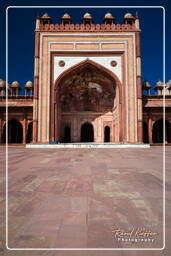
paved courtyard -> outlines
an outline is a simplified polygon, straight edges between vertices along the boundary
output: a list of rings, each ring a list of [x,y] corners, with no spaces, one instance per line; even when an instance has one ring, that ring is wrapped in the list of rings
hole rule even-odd
[[[29,149],[20,146],[16,147],[9,147],[9,238],[8,247],[13,248],[146,248],[163,248],[163,205],[162,195],[163,187],[163,172],[162,147],[156,146],[149,149]],[[51,251],[18,251],[0,250],[0,255],[53,255],[111,255],[122,256],[146,255],[155,256],[159,255],[170,256],[171,250],[171,231],[171,211],[169,195],[171,188],[171,177],[168,176],[171,162],[171,147],[166,147],[166,186],[167,190],[166,235],[166,249],[162,251]],[[130,241],[119,240],[120,234],[115,229],[133,233],[129,237],[134,239]],[[155,240],[141,241],[136,239],[144,238],[140,231],[150,231],[154,233],[149,238]],[[1,233],[1,246],[5,244],[5,227],[4,217],[1,216],[1,228],[4,232]],[[4,179],[1,178],[1,201],[4,206]],[[1,159],[5,160],[5,148],[1,146]],[[5,161],[1,167],[1,176],[4,176]],[[3,207],[3,215],[5,215],[5,207]]]

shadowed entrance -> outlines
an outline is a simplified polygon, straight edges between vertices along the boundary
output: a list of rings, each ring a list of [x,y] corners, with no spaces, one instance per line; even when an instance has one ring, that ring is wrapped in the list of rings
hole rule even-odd
[[[152,134],[153,136],[153,143],[163,143],[163,125],[164,127],[163,119],[159,119],[161,120],[158,120],[154,123],[153,128]],[[170,143],[171,141],[171,125],[168,120],[165,120],[165,137],[164,141]]]
[[[71,130],[69,126],[66,126],[64,132],[64,143],[70,143],[71,141]]]
[[[87,122],[83,124],[81,128],[81,142],[93,142],[94,140],[94,132],[93,125]]]
[[[23,130],[22,125],[19,121],[15,119],[12,119],[8,121],[8,143],[22,143],[23,139]],[[6,123],[3,128],[3,143],[6,143]]]
[[[110,127],[108,126],[106,126],[104,132],[104,142],[110,142]]]

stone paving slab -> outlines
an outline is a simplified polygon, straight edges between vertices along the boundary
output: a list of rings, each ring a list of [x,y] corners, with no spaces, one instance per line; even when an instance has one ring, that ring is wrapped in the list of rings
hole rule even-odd
[[[163,219],[162,204],[163,180],[162,169],[163,165],[162,160],[162,147],[152,147],[148,149],[60,149],[28,149],[20,147],[10,147],[9,153],[9,247],[19,248],[36,247],[49,248],[53,247],[58,248],[134,248],[153,247],[157,248],[162,247],[162,229]],[[171,248],[170,241],[171,230],[170,226],[171,212],[167,210],[166,214],[167,222],[166,250],[162,251],[64,251],[46,251],[36,252],[0,250],[0,255],[51,255],[49,256],[58,255],[112,255],[123,256],[146,255],[155,256],[159,255],[170,256]],[[139,228],[144,228],[158,233],[154,243],[119,241],[114,237],[114,229],[119,228],[126,231]],[[171,157],[171,149],[169,146],[166,150],[166,165],[167,177],[166,184],[168,200],[166,202],[167,209],[171,209],[171,200],[168,199],[171,194],[171,176],[169,176]],[[1,147],[0,156],[3,161],[1,168],[1,182],[2,186],[1,191],[1,204],[4,206],[4,168],[5,150]],[[4,247],[5,233],[1,233],[2,247]],[[5,231],[4,220],[1,223],[1,229]],[[4,207],[2,209],[2,220],[5,213]]]

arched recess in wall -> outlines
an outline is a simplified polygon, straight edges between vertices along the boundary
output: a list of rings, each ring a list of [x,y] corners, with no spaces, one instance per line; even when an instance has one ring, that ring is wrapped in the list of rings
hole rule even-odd
[[[12,119],[8,121],[8,143],[22,143],[23,139],[23,129],[22,125],[19,121],[15,119]],[[3,137],[2,139],[3,143],[6,143],[6,122],[3,127]]]
[[[81,142],[94,142],[94,129],[92,124],[88,122],[84,122],[86,123],[82,124],[81,129]]]
[[[28,125],[27,133],[26,138],[26,143],[31,143],[33,139],[33,122],[30,122]]]
[[[110,142],[110,127],[109,126],[105,126],[104,131],[104,142]]]
[[[65,126],[64,131],[64,143],[70,143],[71,141],[71,130],[70,126]]]
[[[153,143],[163,143],[163,130],[164,124],[163,119],[159,119],[161,120],[157,120],[153,125],[152,136]],[[167,120],[165,120],[165,141],[169,143],[171,143],[171,123]]]
[[[50,139],[51,141],[55,140],[59,140],[60,142],[60,137],[58,134],[60,133],[61,129],[58,125],[58,114],[60,114],[60,110],[59,112],[57,107],[59,100],[57,99],[57,95],[59,95],[59,90],[61,90],[66,82],[70,81],[73,74],[78,74],[82,73],[82,71],[86,69],[93,70],[94,72],[101,73],[107,79],[111,81],[111,86],[112,84],[117,88],[118,94],[118,101],[119,123],[122,124],[120,129],[119,132],[119,141],[123,141],[124,133],[125,128],[124,127],[125,121],[124,123],[125,118],[124,105],[123,107],[124,102],[123,93],[123,87],[120,81],[116,75],[114,73],[103,66],[89,59],[87,59],[79,63],[64,71],[56,80],[54,84],[51,89],[51,110],[52,110],[50,114]]]
[[[143,122],[143,143],[149,143],[149,137],[148,130],[148,126],[146,122]]]

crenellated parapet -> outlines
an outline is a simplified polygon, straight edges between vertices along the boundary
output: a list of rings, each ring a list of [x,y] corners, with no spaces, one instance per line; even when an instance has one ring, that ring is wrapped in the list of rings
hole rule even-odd
[[[72,23],[72,19],[70,15],[66,13],[61,18],[61,23],[57,24],[53,24],[51,23],[51,19],[47,13],[42,16],[37,18],[36,23],[36,32],[89,32],[123,32],[132,31],[136,32],[140,31],[139,24],[139,18],[137,14],[135,17],[130,13],[126,13],[123,20],[122,24],[117,24],[115,23],[115,19],[111,13],[106,13],[103,19],[102,24],[94,24],[93,18],[91,14],[89,13],[85,13],[82,19],[81,24],[76,24]]]

